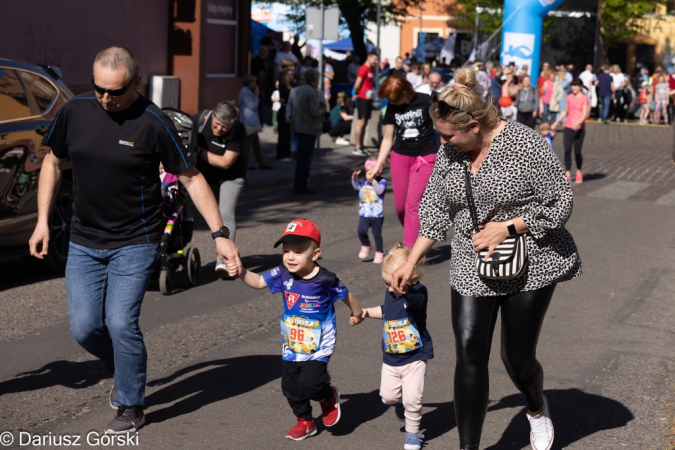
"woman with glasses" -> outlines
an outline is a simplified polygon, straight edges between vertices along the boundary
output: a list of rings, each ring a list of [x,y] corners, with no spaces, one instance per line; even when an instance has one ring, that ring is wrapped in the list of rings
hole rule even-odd
[[[412,248],[419,231],[418,207],[435,161],[438,148],[432,122],[429,113],[430,95],[415,92],[412,84],[401,76],[393,75],[385,80],[378,91],[378,96],[389,101],[383,122],[384,126],[384,135],[374,172],[379,173],[393,149],[390,162],[395,209],[398,218],[404,229],[404,243],[408,248]]]
[[[442,145],[419,208],[420,232],[406,263],[392,273],[392,282],[401,293],[415,265],[437,240],[444,240],[449,227],[454,226],[450,269],[452,322],[456,344],[456,364],[454,382],[454,400],[461,450],[478,450],[488,402],[488,363],[491,340],[499,308],[501,312],[501,355],[508,375],[525,398],[531,430],[530,438],[533,450],[551,449],[554,434],[546,397],[543,392],[544,371],[536,358],[537,343],[545,314],[557,283],[581,275],[581,264],[574,241],[564,226],[572,211],[572,193],[560,163],[545,139],[523,124],[504,120],[491,102],[485,103],[477,92],[475,71],[462,67],[455,74],[455,84],[432,98],[429,113],[440,136]],[[476,251],[487,250],[486,260],[490,260],[497,246],[509,236],[525,235],[528,261],[524,274],[510,279],[488,279],[480,276],[476,268]],[[475,208],[468,207],[467,186],[471,188]],[[478,224],[474,225],[471,208]]]

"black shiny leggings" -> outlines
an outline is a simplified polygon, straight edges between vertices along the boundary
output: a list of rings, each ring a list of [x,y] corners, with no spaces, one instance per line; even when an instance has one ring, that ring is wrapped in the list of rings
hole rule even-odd
[[[501,307],[501,357],[509,376],[518,389],[524,394],[529,411],[538,411],[543,403],[543,370],[536,358],[536,347],[544,318],[555,288],[555,284],[533,291],[527,291],[512,295],[489,297],[479,297],[463,296],[453,289],[451,295],[452,322],[456,345],[456,366],[454,384],[455,412],[462,450],[478,450],[482,428],[486,416],[489,391],[488,366],[492,338],[498,312]]]

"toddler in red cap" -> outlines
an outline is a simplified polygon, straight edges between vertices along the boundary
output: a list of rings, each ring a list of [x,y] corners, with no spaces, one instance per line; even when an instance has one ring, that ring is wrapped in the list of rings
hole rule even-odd
[[[297,419],[296,425],[287,432],[286,437],[295,440],[302,440],[317,433],[312,414],[310,400],[318,401],[321,407],[323,424],[327,427],[335,425],[340,420],[339,390],[330,384],[327,366],[336,344],[336,318],[334,303],[341,299],[352,311],[351,324],[362,322],[362,310],[357,301],[335,274],[318,265],[316,261],[320,255],[321,234],[315,224],[309,220],[295,219],[287,225],[281,238],[273,246],[283,245],[283,263],[262,276],[242,268],[239,276],[248,286],[259,289],[267,287],[273,293],[283,293],[284,312],[281,319],[282,351],[283,366],[282,379],[282,391]],[[236,265],[227,267],[231,275],[236,275]]]

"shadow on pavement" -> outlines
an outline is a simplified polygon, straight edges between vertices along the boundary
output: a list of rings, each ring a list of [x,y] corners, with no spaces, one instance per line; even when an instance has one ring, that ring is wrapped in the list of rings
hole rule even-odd
[[[424,407],[431,407],[435,408],[434,410],[423,414],[421,423],[422,431],[425,436],[425,442],[428,442],[441,436],[447,433],[451,430],[456,427],[456,423],[454,409],[454,402],[439,403],[425,403]]]
[[[567,448],[572,444],[600,431],[622,427],[635,418],[630,410],[618,401],[598,395],[586,393],[578,389],[569,389],[565,390],[546,390],[545,393],[549,401],[551,416],[555,429],[555,437],[552,450]],[[497,443],[485,450],[522,449],[528,444],[530,431],[524,407],[512,420]],[[514,408],[523,405],[524,400],[521,394],[516,394],[504,398],[487,409],[491,411],[506,408]]]
[[[74,389],[79,389],[88,387],[97,384],[103,379],[112,378],[112,375],[107,372],[101,362],[97,360],[93,361],[75,362],[60,360],[48,364],[39,369],[27,372],[18,373],[14,378],[0,382],[0,395],[37,390],[57,386],[63,386]]]
[[[147,423],[157,423],[194,412],[207,405],[254,390],[281,376],[281,366],[278,355],[254,355],[204,362],[184,368],[167,377],[147,382],[148,387],[168,385],[147,397],[148,404],[155,407],[170,403],[174,403],[169,406],[151,411],[147,415]],[[172,381],[192,373],[187,378],[174,382]]]
[[[39,264],[40,261],[32,257],[24,257],[0,262],[0,292],[6,290],[23,286],[34,284],[52,279],[63,278],[64,274],[49,273],[47,269]],[[34,261],[28,258],[34,259]]]
[[[341,407],[342,415],[339,423],[327,430],[333,435],[338,436],[349,435],[361,425],[375,419],[383,414],[391,408],[392,420],[392,430],[397,429],[400,423],[395,420],[393,414],[393,407],[383,404],[378,389],[370,392],[341,395]]]
[[[425,265],[434,265],[438,264],[443,263],[450,260],[451,256],[451,246],[449,242],[445,243],[441,243],[428,251],[425,257]]]
[[[589,181],[598,180],[605,178],[607,175],[603,173],[584,173],[583,176],[583,181],[585,182]]]

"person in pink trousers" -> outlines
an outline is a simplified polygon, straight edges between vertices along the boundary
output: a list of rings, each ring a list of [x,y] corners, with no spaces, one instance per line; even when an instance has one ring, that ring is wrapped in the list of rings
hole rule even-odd
[[[404,245],[411,248],[417,237],[420,228],[418,216],[419,204],[434,166],[438,147],[432,121],[428,113],[431,97],[427,94],[416,92],[410,82],[402,77],[393,74],[384,81],[378,91],[378,96],[389,101],[384,118],[384,135],[374,172],[380,173],[391,151],[390,163],[395,209],[398,218],[404,229]]]

